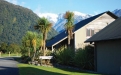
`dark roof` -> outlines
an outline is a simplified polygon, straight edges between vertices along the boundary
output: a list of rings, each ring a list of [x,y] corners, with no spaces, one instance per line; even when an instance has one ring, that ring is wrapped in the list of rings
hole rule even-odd
[[[114,15],[114,14],[109,11],[102,13],[91,17],[81,21],[76,24],[75,23],[74,33],[76,31],[87,24],[100,16],[105,13],[109,14],[110,16],[116,19],[117,17],[118,19],[118,17]],[[63,31],[63,32],[54,37],[52,40],[48,41],[46,45],[47,47],[51,47],[52,45],[65,38],[66,36],[67,38],[67,34],[66,31]]]
[[[96,34],[90,38],[85,41],[86,42],[90,42],[101,41],[110,40],[117,39],[121,39],[121,18],[116,19],[114,22],[113,22],[100,31]]]

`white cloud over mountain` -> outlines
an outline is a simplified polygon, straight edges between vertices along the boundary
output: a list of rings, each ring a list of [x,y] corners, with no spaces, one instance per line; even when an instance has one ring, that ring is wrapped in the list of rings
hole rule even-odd
[[[56,31],[60,32],[64,29],[64,25],[66,22],[66,21],[63,17],[64,13],[57,14],[48,12],[44,13],[41,12],[42,7],[39,5],[38,6],[35,10],[34,13],[35,13],[40,17],[45,17],[46,18],[53,23],[53,27]],[[103,12],[99,10],[96,10],[96,12],[95,10],[93,15],[82,13],[77,11],[73,11],[74,13],[74,24],[78,23],[80,21],[95,15]],[[24,2],[20,2],[17,0],[5,0],[16,5],[24,6],[26,3]],[[120,17],[121,17],[121,9],[117,9],[113,11],[113,13]],[[31,8],[29,7],[28,7],[29,9]]]
[[[16,0],[5,0],[7,1],[16,5],[17,5],[18,1]]]
[[[66,22],[66,21],[63,17],[64,13],[62,13],[58,15],[58,17],[57,21],[54,26],[54,29],[59,32],[62,32],[64,30],[64,26]],[[79,21],[83,20],[92,16],[92,15],[87,14],[76,11],[73,11],[74,15],[74,24],[78,23]]]
[[[76,11],[74,11],[72,12],[76,15],[86,16],[87,14]]]
[[[49,13],[38,13],[36,14],[40,17],[44,17],[51,21],[52,21],[56,23],[57,21],[58,15],[57,14]]]
[[[56,31],[60,32],[63,31],[64,27],[64,25],[66,22],[66,21],[63,17],[64,13],[57,14],[51,13],[41,13],[40,5],[34,12],[40,17],[45,17],[46,18],[53,23],[53,27]],[[82,20],[90,17],[91,15],[83,13],[77,11],[73,11],[74,15],[74,23],[77,23]]]
[[[24,2],[18,2],[18,0],[6,0],[6,1],[16,5],[24,6],[26,3]]]
[[[41,6],[37,6],[39,7],[34,11],[39,17],[45,17],[46,18],[54,24],[57,22],[58,15],[53,13],[41,13]]]

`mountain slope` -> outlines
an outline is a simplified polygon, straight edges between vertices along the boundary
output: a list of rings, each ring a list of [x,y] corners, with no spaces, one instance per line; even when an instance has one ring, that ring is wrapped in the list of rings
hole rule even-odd
[[[54,29],[59,32],[62,32],[64,29],[64,24],[66,23],[66,19],[63,18],[64,14],[63,12],[62,14],[60,14],[58,15],[58,19],[54,26]],[[82,13],[76,11],[72,11],[74,12],[74,24],[78,23],[79,21],[83,20],[92,16],[93,15],[90,15]]]
[[[54,26],[55,27],[53,27],[56,31],[61,32],[64,30],[64,25],[66,22],[66,21],[63,17],[64,13],[60,14],[59,13],[57,20],[57,21]],[[75,15],[74,18],[74,24],[78,23],[79,21],[83,20],[92,16],[92,15],[82,13],[75,11],[73,11]],[[119,17],[121,17],[121,9],[117,9],[111,12],[113,13]]]
[[[29,9],[16,5],[10,3],[3,0],[0,0],[0,43],[5,42],[9,44],[11,43],[15,43],[19,44],[21,43],[21,39],[25,33],[29,30],[31,31],[35,31],[34,29],[34,25],[35,25],[39,17]],[[52,28],[51,32],[48,33],[48,38],[50,38],[57,34],[57,32],[53,29]]]
[[[112,12],[119,17],[121,17],[121,9],[116,9]]]

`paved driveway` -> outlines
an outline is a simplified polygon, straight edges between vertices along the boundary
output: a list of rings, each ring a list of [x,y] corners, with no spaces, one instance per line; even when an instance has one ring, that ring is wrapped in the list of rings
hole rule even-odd
[[[8,57],[4,58],[0,58],[0,75],[19,75],[19,69],[17,67],[17,62],[15,61],[14,60],[12,57]]]

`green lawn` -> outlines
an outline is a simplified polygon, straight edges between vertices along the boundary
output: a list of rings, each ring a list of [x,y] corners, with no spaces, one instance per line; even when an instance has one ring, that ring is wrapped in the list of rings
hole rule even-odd
[[[26,64],[19,64],[18,67],[19,67],[19,71],[20,75],[103,75],[101,74],[96,74],[84,72],[81,72],[68,69],[55,68],[51,67],[39,66],[30,65]]]
[[[6,57],[17,56],[21,56],[21,54],[13,54],[13,53],[9,55],[10,54],[5,53],[7,54],[1,54],[0,58],[1,57]]]

